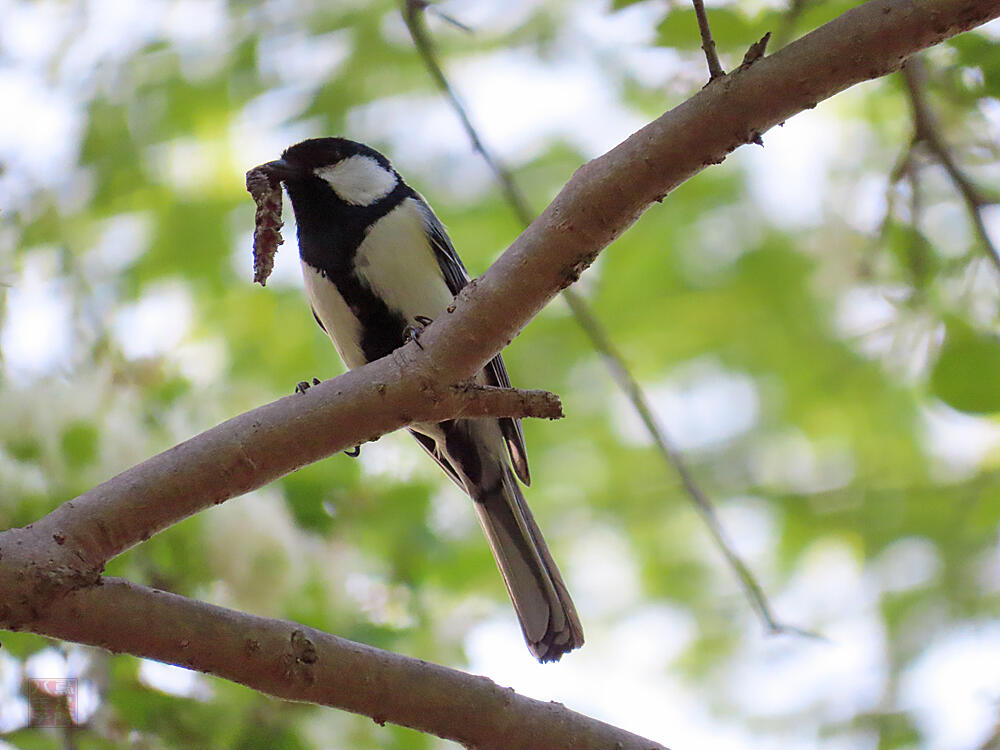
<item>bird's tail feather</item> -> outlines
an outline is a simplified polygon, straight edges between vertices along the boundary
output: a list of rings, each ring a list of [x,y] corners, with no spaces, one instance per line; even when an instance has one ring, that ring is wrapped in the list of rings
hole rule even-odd
[[[563,580],[519,487],[509,469],[504,466],[503,479],[491,489],[481,492],[474,499],[477,512],[512,601],[530,651],[542,662],[558,660],[563,654],[584,644],[582,626]]]

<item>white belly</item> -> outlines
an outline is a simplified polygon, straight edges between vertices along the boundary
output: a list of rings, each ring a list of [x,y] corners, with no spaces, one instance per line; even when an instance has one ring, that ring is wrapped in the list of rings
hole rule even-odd
[[[332,282],[305,261],[301,262],[306,294],[313,310],[335,346],[346,366],[351,369],[365,365],[366,361],[360,346],[360,338],[361,328],[355,316]]]
[[[434,319],[445,312],[453,297],[445,281],[432,248],[426,238],[422,215],[411,199],[407,199],[378,222],[359,247],[355,258],[356,272],[367,287],[410,324],[416,324],[419,316]],[[367,362],[360,345],[361,327],[356,317],[333,283],[307,263],[302,262],[306,293],[312,307],[345,363],[351,370]]]
[[[359,247],[356,258],[357,269],[364,282],[392,309],[401,313],[409,324],[413,324],[417,315],[433,319],[444,312],[454,297],[448,288],[433,250],[426,236],[423,215],[411,199],[407,199],[380,220]]]

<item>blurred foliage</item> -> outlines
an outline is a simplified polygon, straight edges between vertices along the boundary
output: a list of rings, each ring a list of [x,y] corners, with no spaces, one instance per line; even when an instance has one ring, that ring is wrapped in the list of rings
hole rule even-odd
[[[900,696],[900,683],[932,643],[998,614],[1000,495],[1000,351],[997,271],[985,260],[957,192],[939,167],[924,157],[906,179],[890,178],[912,132],[904,89],[892,78],[858,88],[790,121],[786,128],[828,155],[811,185],[820,209],[804,218],[792,198],[778,210],[761,195],[760,175],[782,183],[780,130],[678,188],[605,253],[580,284],[719,507],[728,531],[789,623],[825,634],[858,617],[883,634],[874,645],[886,676],[866,703],[845,712],[820,705],[759,712],[731,687],[759,648],[761,630],[670,471],[647,443],[596,356],[559,302],[543,313],[505,354],[515,383],[560,392],[569,416],[561,422],[526,424],[534,481],[528,496],[579,600],[589,640],[580,664],[630,648],[609,645],[629,616],[666,609],[694,625],[678,649],[644,656],[645,669],[684,684],[713,715],[770,737],[805,728],[832,742],[864,733],[873,748],[911,747],[927,740],[924,724]],[[251,206],[242,173],[307,135],[343,134],[383,148],[444,219],[469,268],[478,273],[517,233],[516,222],[441,103],[410,45],[394,4],[176,0],[134,4],[6,2],[0,42],[0,72],[29,79],[39,99],[63,101],[63,126],[34,133],[33,98],[9,109],[1,138],[0,319],[0,525],[22,525],[142,459],[239,412],[285,395],[304,377],[331,377],[342,368],[298,291],[291,226],[268,289],[250,285]],[[516,628],[498,575],[467,503],[405,437],[393,436],[363,448],[359,461],[337,455],[168,530],[109,564],[108,573],[251,612],[290,619],[424,659],[463,666],[470,629],[493,616]],[[468,4],[453,0],[445,10],[476,28],[469,36],[429,16],[447,69],[494,76],[514,60],[544,71],[569,61],[590,75],[588,91],[612,91],[619,123],[648,120],[697,90],[706,78],[693,13],[685,3],[587,2]],[[438,740],[332,711],[279,702],[213,678],[166,692],[131,658],[4,633],[0,684],[13,707],[34,659],[55,649],[99,695],[97,711],[72,735],[76,747],[210,748],[431,747]],[[996,158],[1000,53],[991,35],[975,31],[931,51],[929,95],[957,159],[986,190],[1000,188]],[[755,3],[715,3],[709,13],[724,64],[731,68],[766,30],[787,43],[857,3],[807,0],[785,8]],[[495,136],[538,209],[594,153],[570,130],[539,127],[529,146]],[[12,722],[3,738],[19,748],[63,747],[59,734]],[[508,84],[490,110],[518,123],[533,106]],[[597,126],[610,103],[596,98],[578,133]],[[487,99],[459,74],[456,85],[479,107]],[[473,107],[489,138],[506,131]]]

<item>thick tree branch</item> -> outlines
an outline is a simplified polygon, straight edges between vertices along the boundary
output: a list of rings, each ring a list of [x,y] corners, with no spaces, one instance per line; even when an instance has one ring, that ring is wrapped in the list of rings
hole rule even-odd
[[[237,416],[126,471],[63,505],[28,527],[0,532],[0,623],[13,628],[31,620],[62,591],[94,583],[108,560],[165,528],[201,510],[261,486],[300,467],[414,422],[466,417],[517,416],[561,417],[559,398],[546,392],[497,389],[465,384],[445,388],[419,375],[419,367],[406,365],[404,354],[389,356],[379,362]]]
[[[465,375],[476,371],[493,353],[512,339],[561,288],[574,282],[604,248],[637,219],[643,211],[689,177],[712,164],[720,163],[731,151],[783,121],[854,84],[896,71],[908,55],[1000,15],[1000,0],[871,0],[746,68],[727,76],[646,126],[611,151],[581,167],[546,210],[480,278],[457,297],[455,314],[438,321],[421,339],[442,373],[456,372]]]
[[[105,557],[133,543],[140,519],[148,513],[147,536],[174,520],[261,485],[307,463],[414,420],[447,418],[448,395],[438,385],[466,380],[516,335],[559,290],[576,280],[605,246],[678,184],[785,119],[858,82],[896,71],[908,55],[1000,14],[1000,0],[870,0],[773,55],[724,78],[633,135],[616,149],[582,167],[546,210],[481,278],[469,284],[457,298],[454,313],[439,317],[421,336],[422,349],[412,343],[379,361],[310,390],[240,416],[178,446],[66,504],[32,526],[0,533],[0,627],[20,627],[143,654],[153,653],[125,631],[150,630],[163,639],[155,657],[258,685],[250,660],[258,645],[280,674],[305,675],[321,655],[314,643],[328,638],[302,628],[299,636],[269,631],[263,641],[243,633],[228,642],[226,664],[200,646],[203,633],[221,627],[231,615],[200,604],[197,617],[181,599],[165,594],[158,608],[147,598],[114,598],[113,592],[135,588],[115,580],[93,586]],[[423,711],[422,728],[451,737],[456,715],[474,724],[480,704],[464,692],[467,685],[442,679],[398,696],[398,702],[373,714],[380,720],[409,724]],[[353,646],[354,656],[338,679],[352,678],[353,690],[382,697],[401,675],[380,651]],[[485,715],[479,745],[517,747],[503,735],[517,730],[522,703],[511,694],[499,691],[478,696],[498,709]],[[559,720],[559,733],[545,747],[575,747],[580,718]],[[188,638],[154,628],[159,618],[183,628],[184,617],[168,618],[168,612],[189,614],[198,625]],[[190,649],[190,656],[177,659],[175,647]],[[423,687],[434,684],[440,691],[432,695]]]
[[[280,698],[332,706],[434,734],[481,750],[542,749],[590,750],[665,750],[664,746],[567,709],[559,703],[536,701],[499,686],[489,679],[366,646],[290,622],[250,615],[110,578],[102,584],[72,593],[62,605],[32,627],[51,636],[188,667],[227,678]]]

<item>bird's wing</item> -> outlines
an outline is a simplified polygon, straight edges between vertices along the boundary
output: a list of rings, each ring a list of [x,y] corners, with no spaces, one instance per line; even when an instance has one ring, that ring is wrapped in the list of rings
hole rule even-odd
[[[425,227],[439,265],[446,282],[453,295],[458,293],[470,280],[470,275],[458,255],[443,225],[426,202],[417,194],[413,199],[423,218]]]
[[[452,294],[457,294],[470,280],[469,274],[457,253],[443,225],[426,202],[417,194],[414,199],[423,216],[426,229],[441,271]],[[523,432],[519,418],[499,418],[502,433],[517,476],[526,486],[531,483]],[[487,383],[497,387],[512,388],[502,357],[498,354],[484,368]]]
[[[515,472],[520,480],[526,485],[530,485],[530,475],[523,432],[520,419],[514,418],[500,418],[499,422]],[[502,358],[499,354],[488,363],[484,369],[488,383],[494,386],[506,388],[512,387]]]

